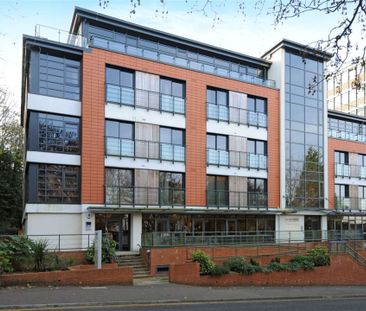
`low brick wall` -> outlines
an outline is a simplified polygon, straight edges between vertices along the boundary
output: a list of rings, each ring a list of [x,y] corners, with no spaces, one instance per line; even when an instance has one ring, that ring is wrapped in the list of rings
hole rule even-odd
[[[92,286],[115,285],[133,285],[133,267],[115,267],[114,265],[106,266],[99,270],[90,264],[85,266],[81,266],[71,267],[71,269],[67,271],[59,271],[31,273],[17,273],[0,275],[0,286],[24,286],[28,284],[36,286],[62,286],[73,285]]]
[[[259,247],[241,246],[217,246],[195,247],[175,247],[143,249],[141,250],[141,254],[150,268],[150,275],[156,275],[156,268],[160,265],[183,264],[191,261],[192,257],[192,253],[198,250],[202,250],[214,260],[214,262],[220,264],[224,261],[233,256],[243,256],[249,258],[254,258],[262,265],[268,263],[281,252],[281,261],[285,262],[291,257],[295,255],[294,251],[296,251],[296,246],[287,247],[283,245],[280,244],[276,245],[263,245]],[[306,243],[298,245],[300,250],[305,248],[310,249],[321,244],[327,245],[327,243]],[[286,252],[292,252],[291,255],[286,255]]]
[[[258,273],[248,276],[235,273],[219,276],[201,276],[199,273],[199,263],[191,263],[171,265],[169,276],[170,282],[175,283],[191,285],[212,286],[290,286],[317,285],[366,285],[366,268],[360,265],[347,255],[333,255],[331,258],[331,265],[327,267],[316,267],[315,270],[309,271],[300,270],[294,272],[280,271],[282,272]]]

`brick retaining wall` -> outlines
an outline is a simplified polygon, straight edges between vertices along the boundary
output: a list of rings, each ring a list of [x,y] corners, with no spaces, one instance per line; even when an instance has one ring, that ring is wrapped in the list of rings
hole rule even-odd
[[[221,276],[200,276],[199,271],[199,263],[174,264],[170,266],[170,271],[169,276],[170,282],[175,283],[191,285],[216,286],[290,286],[317,285],[366,285],[366,268],[360,265],[347,255],[333,255],[331,258],[331,265],[327,267],[317,267],[312,271],[307,271],[301,270],[293,272],[282,271],[278,272],[262,273],[262,272],[247,276],[242,274],[232,273]]]

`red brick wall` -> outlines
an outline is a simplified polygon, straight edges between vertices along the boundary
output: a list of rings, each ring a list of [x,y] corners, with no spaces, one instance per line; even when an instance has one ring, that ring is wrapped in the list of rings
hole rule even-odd
[[[334,209],[335,178],[335,174],[334,153],[336,151],[342,151],[346,152],[355,153],[366,154],[366,144],[362,143],[330,138],[328,140],[328,190],[329,204],[329,208]]]
[[[81,269],[70,271],[56,271],[50,272],[28,273],[20,273],[0,275],[0,286],[26,286],[27,284],[39,286],[58,286],[81,285],[87,286],[118,285],[132,285],[133,281],[133,267],[120,267],[118,268],[104,268],[100,270],[95,268]]]
[[[307,271],[301,270],[294,272],[285,272],[257,273],[248,276],[234,273],[216,277],[212,276],[199,276],[199,263],[178,264],[171,266],[169,276],[170,282],[175,283],[194,285],[215,286],[236,286],[240,285],[253,286],[285,286],[324,285],[366,285],[366,269],[353,260],[349,255],[335,255],[331,257],[331,265],[328,267],[317,267],[312,271]]]
[[[279,91],[272,89],[193,71],[98,49],[92,49],[92,53],[84,53],[83,62],[83,81],[82,126],[82,203],[104,203],[104,195],[103,189],[104,181],[104,120],[105,98],[105,65],[109,64],[131,69],[174,78],[186,81],[187,91],[186,98],[187,102],[186,110],[186,205],[206,206],[206,87],[211,86],[268,98],[269,127],[268,132],[270,137],[268,141],[269,165],[268,175],[269,207],[279,207],[279,161],[280,157],[279,148]]]

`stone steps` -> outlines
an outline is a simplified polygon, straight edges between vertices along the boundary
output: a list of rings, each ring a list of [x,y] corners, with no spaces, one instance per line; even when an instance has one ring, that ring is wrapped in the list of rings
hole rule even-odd
[[[140,255],[119,255],[116,257],[116,261],[119,266],[129,266],[133,267],[134,274],[134,278],[145,278],[150,277],[150,275],[149,271]]]

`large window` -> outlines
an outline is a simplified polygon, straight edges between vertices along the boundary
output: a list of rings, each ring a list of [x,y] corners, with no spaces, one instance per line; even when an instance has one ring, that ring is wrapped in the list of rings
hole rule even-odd
[[[110,67],[106,67],[106,98],[107,102],[111,102],[118,103],[126,105],[129,105],[133,106],[135,101],[134,97],[134,72],[126,69],[118,69]]]
[[[121,122],[115,121],[107,120],[105,121],[106,133],[106,154],[109,155],[125,156],[134,157],[134,127],[133,123],[125,122]]]
[[[229,119],[229,105],[228,92],[223,90],[208,88],[207,91],[206,95],[207,99],[207,118],[210,119],[228,121]]]
[[[134,195],[134,187],[133,170],[126,169],[106,168],[105,171],[105,185],[106,204],[119,205],[127,205],[133,203]]]
[[[360,122],[344,120],[330,116],[328,119],[328,136],[336,138],[355,141],[366,142],[366,124],[360,121]]]
[[[80,118],[59,115],[34,112],[30,112],[29,117],[27,142],[29,150],[39,151],[54,152],[71,153],[78,154],[80,151]]]
[[[267,206],[267,180],[265,179],[253,178],[248,178],[247,181],[248,201],[248,205],[251,206]]]
[[[73,166],[42,164],[29,164],[27,171],[27,193],[29,203],[80,203],[80,168]]]
[[[160,110],[165,111],[179,113],[185,113],[185,83],[182,81],[172,79],[164,78],[160,78]]]
[[[226,208],[229,204],[228,181],[228,177],[226,176],[218,176],[208,175],[207,178],[207,205],[210,206],[218,206],[216,207],[226,206]]]
[[[161,159],[166,160],[176,161],[183,162],[185,159],[185,146],[184,148],[185,143],[184,130],[164,127],[160,127],[160,149]]]
[[[207,163],[209,164],[224,165],[228,165],[229,163],[228,146],[228,137],[224,135],[208,134],[206,136],[207,159]]]
[[[160,188],[160,205],[184,205],[185,201],[185,196],[184,185],[185,183],[184,178],[184,174],[180,173],[164,172],[160,172],[160,182],[159,180]]]
[[[247,142],[248,160],[248,164],[249,168],[267,169],[267,142],[265,141],[256,140],[248,139]]]
[[[350,196],[349,185],[337,184],[335,186],[335,207],[338,209],[350,209],[351,203]]]
[[[343,164],[348,165],[349,163],[349,156],[348,152],[335,151],[335,163]]]
[[[39,53],[39,93],[45,95],[58,97],[76,100],[80,100],[80,61],[52,55],[45,53]]]
[[[247,100],[248,120],[248,124],[256,126],[267,127],[267,100],[263,98],[248,96]]]

